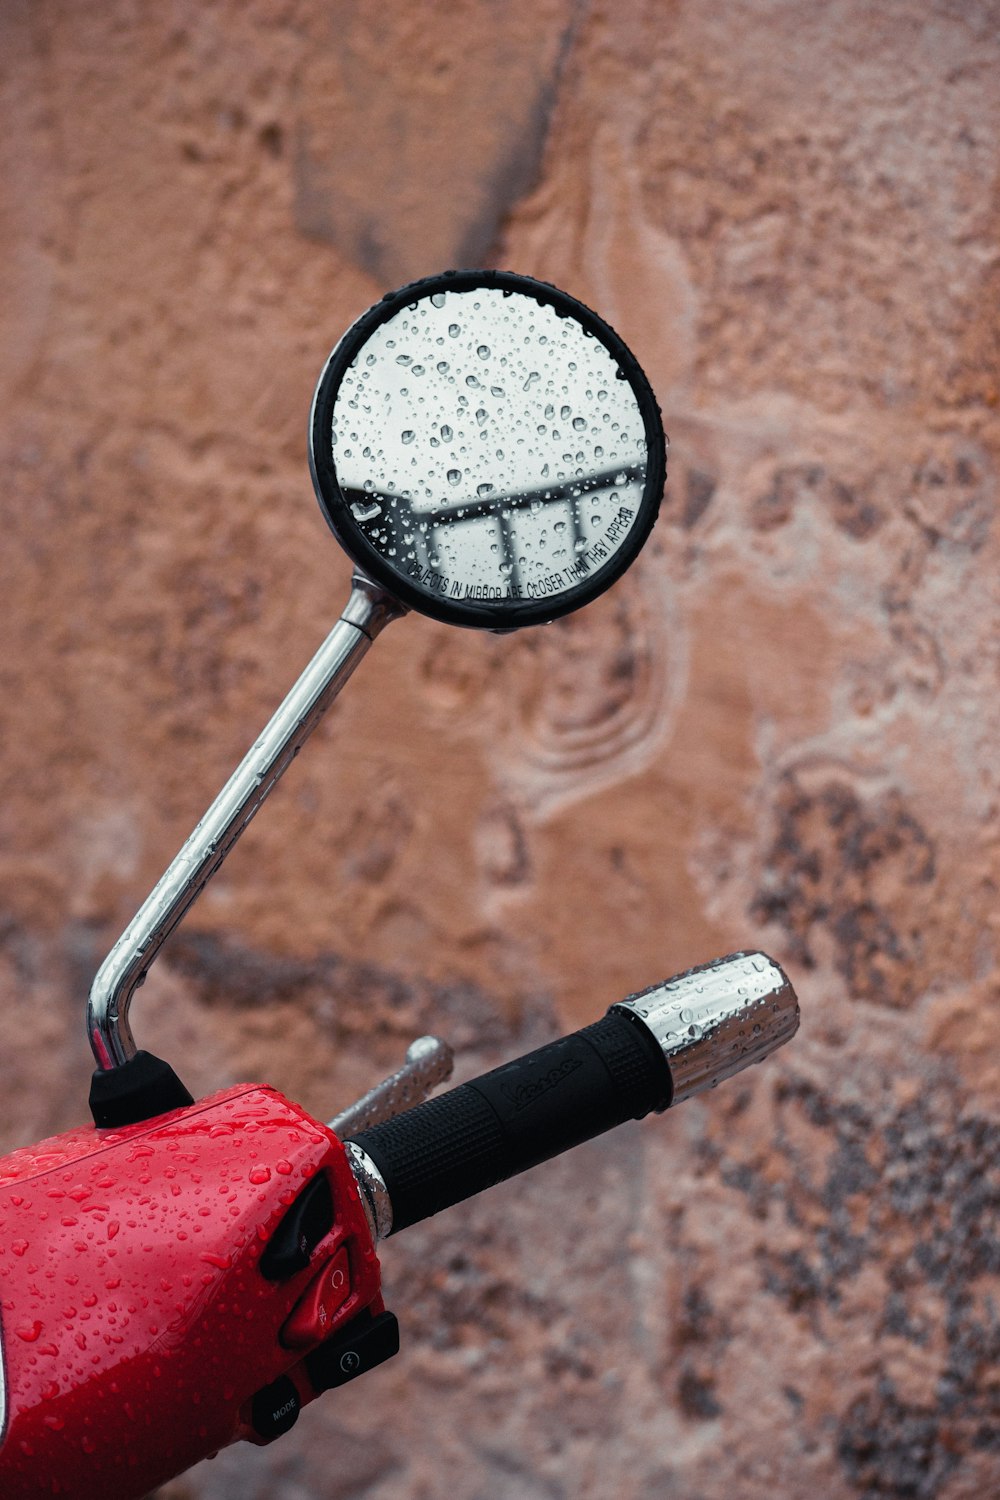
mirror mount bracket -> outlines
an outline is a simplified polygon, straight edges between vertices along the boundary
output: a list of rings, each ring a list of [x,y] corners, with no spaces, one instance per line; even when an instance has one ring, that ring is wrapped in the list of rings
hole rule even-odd
[[[350,597],[341,616],[341,621],[354,625],[372,641],[388,623],[408,612],[409,608],[386,589],[368,577],[359,567],[355,566]]]

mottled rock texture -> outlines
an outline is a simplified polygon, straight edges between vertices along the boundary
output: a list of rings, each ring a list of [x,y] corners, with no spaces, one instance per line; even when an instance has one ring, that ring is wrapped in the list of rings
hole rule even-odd
[[[0,10],[0,454],[2,458],[0,935],[4,1013],[0,1145],[12,1148],[83,1118],[88,1067],[81,1004],[96,964],[339,611],[349,572],[311,500],[302,436],[315,375],[345,325],[392,283],[457,262],[499,263],[564,284],[615,322],[649,369],[674,443],[667,503],[651,544],[629,578],[582,616],[520,637],[479,637],[415,619],[393,626],[173,943],[135,1008],[138,1032],[199,1090],[263,1075],[323,1115],[372,1082],[421,1028],[452,1035],[466,1076],[665,974],[739,946],[762,945],[789,966],[804,1005],[802,1033],[775,1061],[669,1117],[622,1131],[391,1242],[383,1256],[388,1295],[404,1321],[405,1353],[381,1372],[314,1406],[273,1449],[232,1451],[169,1487],[170,1500],[608,1500],[980,1499],[1000,1492],[998,883],[1000,879],[1000,322],[1000,13],[992,0],[734,0],[734,4],[495,0],[360,5],[349,0],[6,1]]]

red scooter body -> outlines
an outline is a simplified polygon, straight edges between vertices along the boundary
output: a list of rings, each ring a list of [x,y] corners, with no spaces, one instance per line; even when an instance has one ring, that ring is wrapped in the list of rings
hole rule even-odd
[[[330,1130],[267,1086],[243,1085],[148,1122],[113,1130],[84,1127],[16,1152],[0,1162],[0,1481],[2,1500],[56,1494],[80,1500],[132,1500],[236,1439],[266,1442],[292,1426],[300,1408],[320,1392],[394,1353],[395,1322],[381,1304],[379,1265],[357,1187],[342,1146]],[[354,1350],[346,1323],[367,1336]]]

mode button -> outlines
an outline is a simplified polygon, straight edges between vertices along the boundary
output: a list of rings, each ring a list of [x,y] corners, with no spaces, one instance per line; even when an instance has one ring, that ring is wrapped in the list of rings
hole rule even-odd
[[[297,1421],[301,1407],[301,1402],[297,1389],[289,1377],[284,1376],[256,1393],[251,1404],[251,1424],[256,1432],[262,1439],[269,1441],[289,1431]]]

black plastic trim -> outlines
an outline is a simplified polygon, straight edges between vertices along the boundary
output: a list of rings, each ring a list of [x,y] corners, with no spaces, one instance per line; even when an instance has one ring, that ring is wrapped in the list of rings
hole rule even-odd
[[[179,1108],[190,1106],[195,1100],[167,1062],[141,1049],[128,1061],[111,1070],[96,1069],[92,1078],[89,1103],[95,1123],[99,1128],[117,1128],[151,1119]]]
[[[270,1281],[279,1282],[289,1279],[308,1265],[317,1246],[331,1230],[334,1220],[334,1204],[330,1182],[322,1170],[305,1187],[285,1214],[271,1238],[259,1262],[260,1273]]]
[[[305,1364],[309,1378],[317,1395],[344,1384],[396,1355],[400,1349],[399,1328],[396,1316],[387,1310],[373,1317],[366,1309],[337,1336],[321,1345],[306,1357]]]

